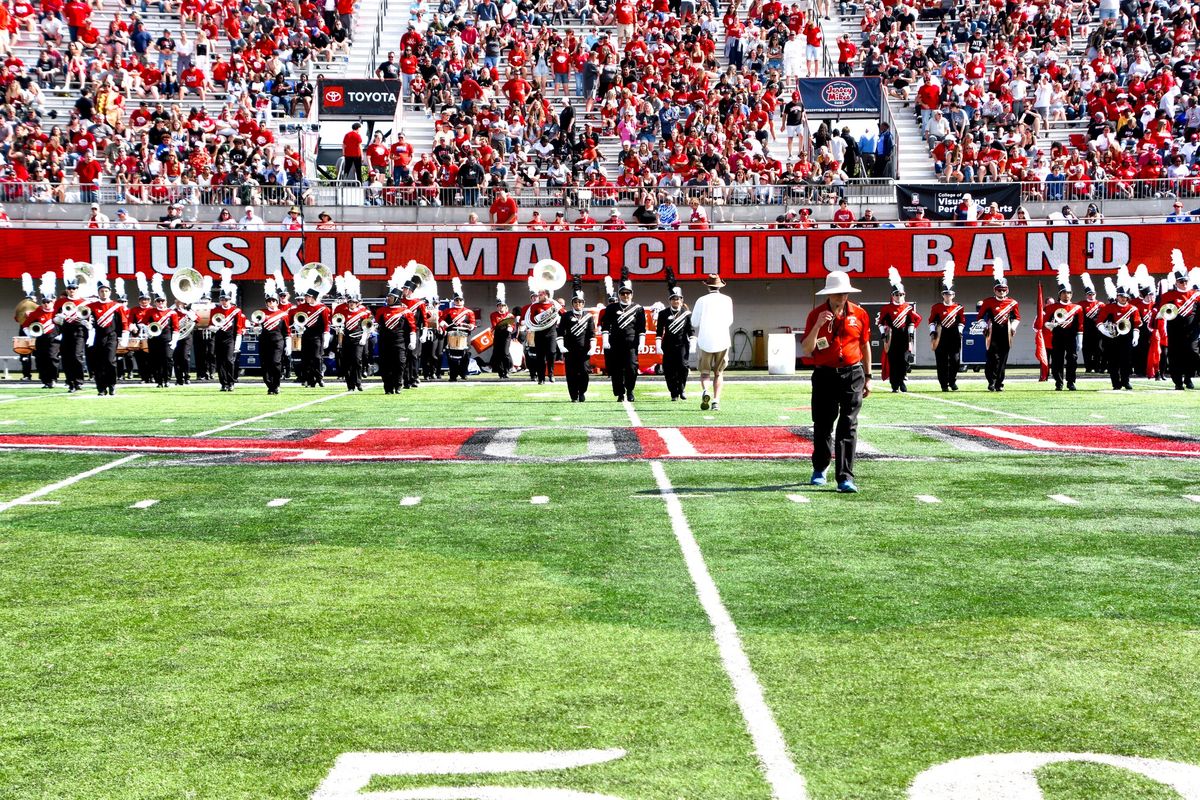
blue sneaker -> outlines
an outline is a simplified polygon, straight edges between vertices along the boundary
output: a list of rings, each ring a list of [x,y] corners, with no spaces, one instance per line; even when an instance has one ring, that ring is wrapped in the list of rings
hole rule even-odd
[[[838,482],[837,491],[841,493],[857,493],[858,490],[855,484],[850,480]]]
[[[814,471],[809,481],[810,485],[819,486],[823,486],[827,484],[826,472],[822,471],[818,472]]]

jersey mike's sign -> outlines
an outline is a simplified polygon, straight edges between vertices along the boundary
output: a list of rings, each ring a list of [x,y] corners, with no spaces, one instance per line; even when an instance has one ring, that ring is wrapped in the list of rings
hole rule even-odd
[[[881,113],[881,80],[877,77],[799,78],[798,85],[802,103],[809,116],[828,116],[847,117],[860,116],[875,117]]]
[[[392,79],[331,79],[319,78],[317,85],[317,93],[320,119],[350,118],[357,119],[382,119],[391,120],[394,116],[397,99],[401,90],[401,81]]]
[[[1059,264],[1069,264],[1073,272],[1111,272],[1123,264],[1145,263],[1155,275],[1169,271],[1171,248],[1181,248],[1186,264],[1200,263],[1200,239],[1187,234],[1200,228],[1179,224],[1147,224],[1132,226],[985,227],[950,229],[848,229],[675,232],[534,231],[468,234],[452,231],[343,233],[98,231],[90,229],[56,230],[51,237],[37,231],[0,229],[0,245],[8,257],[0,263],[0,277],[19,278],[22,273],[56,269],[68,258],[106,265],[110,277],[130,277],[139,272],[173,274],[178,268],[192,268],[211,276],[228,266],[238,280],[261,280],[279,271],[292,278],[304,263],[319,261],[340,272],[351,271],[363,281],[385,280],[395,267],[413,259],[430,267],[437,277],[487,281],[526,280],[539,260],[552,258],[586,280],[598,280],[628,267],[634,279],[662,280],[669,266],[681,280],[698,279],[718,269],[726,280],[822,279],[831,270],[846,270],[854,277],[882,279],[893,265],[906,277],[940,277],[948,262],[954,260],[959,277],[990,276],[994,262],[1003,262],[1011,276],[1053,277]]]

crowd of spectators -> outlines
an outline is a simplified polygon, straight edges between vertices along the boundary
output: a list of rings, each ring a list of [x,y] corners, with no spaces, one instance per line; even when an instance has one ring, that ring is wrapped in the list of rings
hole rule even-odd
[[[1195,196],[1200,189],[1200,90],[1197,84],[1196,9],[1180,0],[1050,0],[1046,2],[888,2],[866,0],[860,25],[860,49],[855,66],[866,75],[881,75],[889,95],[913,110],[942,180],[956,182],[1024,181],[1026,199],[1054,201],[1185,194]],[[931,37],[917,32],[919,18],[937,25]]]

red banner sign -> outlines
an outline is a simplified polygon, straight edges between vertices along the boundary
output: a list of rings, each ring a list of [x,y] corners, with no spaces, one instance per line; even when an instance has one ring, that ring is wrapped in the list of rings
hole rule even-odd
[[[617,275],[627,266],[635,279],[661,279],[670,266],[682,281],[718,271],[727,280],[822,279],[830,270],[841,269],[863,278],[886,278],[888,266],[896,266],[904,277],[939,276],[950,259],[956,263],[959,276],[990,275],[993,263],[1004,263],[1010,276],[1051,276],[1060,264],[1069,263],[1073,271],[1113,272],[1119,265],[1145,263],[1156,275],[1169,271],[1171,249],[1180,248],[1188,265],[1200,262],[1200,237],[1188,235],[1200,228],[1183,224],[1144,224],[1124,226],[988,227],[952,229],[857,229],[646,232],[627,231],[415,232],[306,233],[198,231],[0,230],[0,247],[7,257],[0,264],[0,278],[18,278],[22,272],[56,270],[66,258],[107,264],[110,277],[132,277],[136,272],[170,274],[184,266],[212,275],[227,265],[238,280],[261,280],[278,271],[291,278],[304,263],[319,261],[341,272],[349,270],[364,281],[385,280],[395,267],[413,259],[430,267],[437,276],[486,281],[524,280],[538,261],[550,257],[589,281]]]

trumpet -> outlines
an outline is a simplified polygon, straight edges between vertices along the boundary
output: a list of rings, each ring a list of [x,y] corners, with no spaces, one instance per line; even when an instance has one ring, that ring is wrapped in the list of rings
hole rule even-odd
[[[1116,329],[1117,335],[1123,336],[1129,334],[1132,330],[1132,323],[1127,316],[1116,324]]]
[[[29,325],[28,329],[30,336],[35,338],[43,335],[45,331],[44,325],[42,323],[34,322]]]
[[[78,315],[82,321],[86,323],[90,321],[92,317],[92,312],[88,306],[78,306]]]
[[[160,336],[163,332],[163,327],[160,322],[155,321],[150,323],[146,326],[148,337],[152,338]]]
[[[257,310],[251,314],[250,320],[253,325],[257,326],[261,326],[267,316],[263,310]]]
[[[1053,321],[1055,325],[1062,325],[1068,320],[1068,314],[1066,309],[1060,308],[1053,313]]]
[[[360,327],[364,335],[368,336],[374,333],[377,325],[373,319],[368,319],[363,321]]]
[[[294,315],[293,322],[293,326],[298,332],[306,328],[309,318],[309,314],[303,311],[299,311]]]
[[[1177,304],[1170,303],[1164,303],[1158,310],[1158,316],[1163,319],[1169,322],[1178,317],[1180,310]]]

